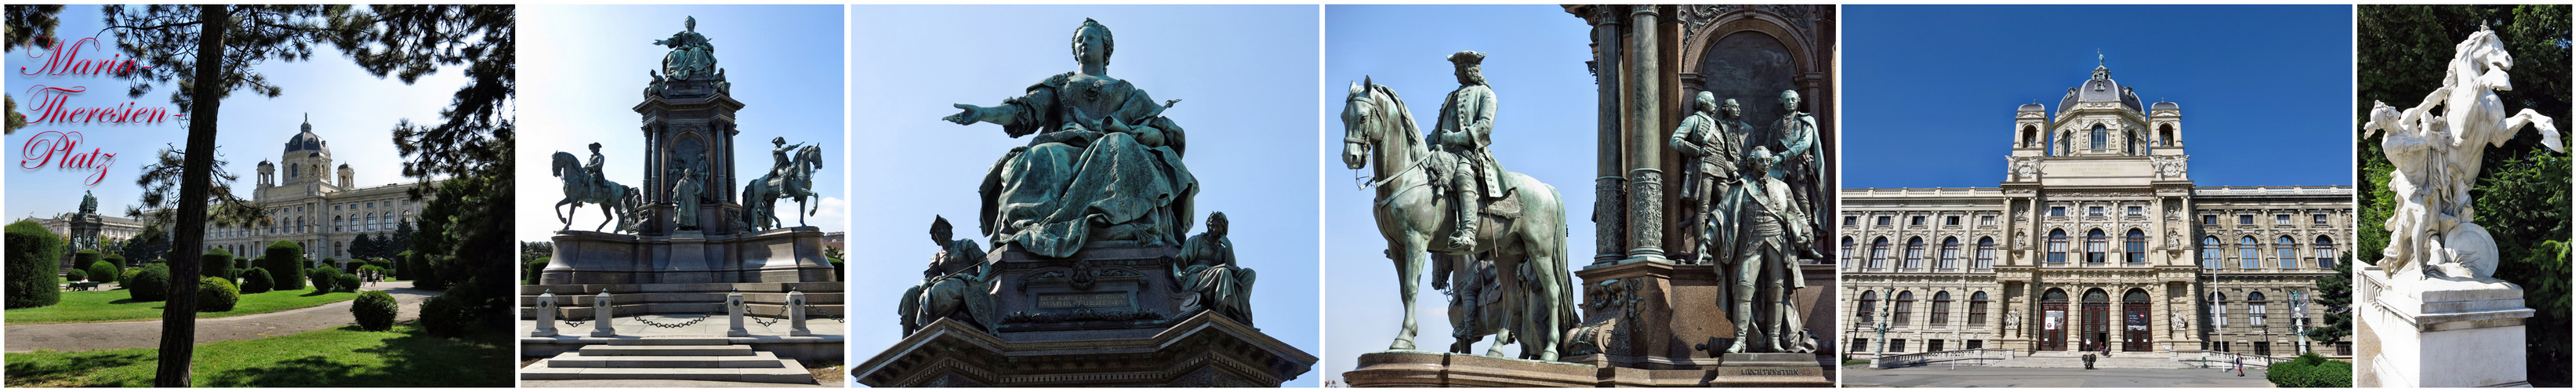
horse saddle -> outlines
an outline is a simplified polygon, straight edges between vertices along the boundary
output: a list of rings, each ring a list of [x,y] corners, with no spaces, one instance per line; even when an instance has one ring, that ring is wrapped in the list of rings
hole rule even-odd
[[[1524,211],[1524,207],[1521,201],[1520,194],[1516,189],[1507,190],[1503,197],[1496,199],[1488,199],[1481,210],[1481,214],[1492,215],[1505,219],[1517,219]]]

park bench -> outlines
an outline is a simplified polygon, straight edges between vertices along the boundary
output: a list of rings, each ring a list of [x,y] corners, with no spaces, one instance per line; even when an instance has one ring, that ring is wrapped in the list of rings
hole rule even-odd
[[[85,291],[99,287],[100,282],[90,281],[85,281],[81,282],[74,282],[69,284],[67,288]]]

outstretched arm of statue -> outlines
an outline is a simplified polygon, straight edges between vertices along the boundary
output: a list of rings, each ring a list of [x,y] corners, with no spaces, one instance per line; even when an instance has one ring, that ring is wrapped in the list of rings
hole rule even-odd
[[[943,120],[962,125],[971,125],[978,122],[984,122],[1005,125],[1012,125],[1012,120],[1018,116],[1020,110],[1017,106],[1007,105],[991,107],[983,107],[967,104],[952,104],[962,112],[945,117]]]

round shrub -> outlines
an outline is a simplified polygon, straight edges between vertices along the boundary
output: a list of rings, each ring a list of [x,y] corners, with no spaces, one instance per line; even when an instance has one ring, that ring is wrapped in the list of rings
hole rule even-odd
[[[59,262],[63,254],[64,239],[52,233],[34,220],[22,220],[5,226],[5,251],[5,279],[0,279],[0,290],[5,290],[5,308],[12,309],[50,306],[59,302],[61,288],[58,276]]]
[[[263,268],[251,268],[243,272],[243,283],[240,288],[242,293],[247,294],[264,293],[274,290],[274,280]]]
[[[355,299],[351,311],[358,324],[362,329],[380,331],[390,328],[394,322],[398,313],[398,305],[395,299],[385,291],[364,291]]]
[[[538,284],[543,270],[550,262],[550,257],[540,257],[528,261],[524,267],[525,284]]]
[[[235,257],[222,249],[218,248],[209,250],[200,255],[200,275],[206,277],[221,277],[228,280],[237,277],[237,270],[233,268]]]
[[[196,290],[197,312],[220,312],[232,310],[239,298],[240,293],[237,287],[229,280],[218,277],[203,277]]]
[[[126,266],[128,260],[125,256],[117,254],[108,254],[104,257],[103,261],[109,262],[113,265],[121,268],[121,267]]]
[[[103,260],[104,254],[96,250],[84,249],[74,253],[74,260],[70,265],[76,269],[87,269],[87,267]]]
[[[299,290],[306,288],[306,280],[309,276],[303,268],[302,247],[294,242],[281,240],[267,245],[257,263],[271,274],[276,285],[274,290]]]
[[[2292,361],[2274,364],[2265,371],[2266,379],[2278,387],[2307,387],[2348,388],[2352,387],[2352,364],[2348,362],[2333,361],[2312,352],[2303,354]]]
[[[315,293],[328,293],[334,291],[334,283],[340,274],[338,270],[327,267],[321,267],[305,271],[310,283]]]
[[[77,282],[88,281],[88,273],[85,271],[76,269],[67,271],[66,274],[65,281],[72,282]]]
[[[98,262],[89,264],[85,271],[87,276],[92,280],[104,283],[109,282],[115,282],[120,276],[121,270],[115,266],[112,262],[106,261],[100,261]]]
[[[138,272],[125,286],[128,290],[132,300],[145,302],[152,301],[165,301],[171,285],[170,271],[165,263],[153,263],[141,268]]]
[[[136,275],[141,272],[142,268],[123,268],[117,276],[117,281],[120,285],[119,289],[123,289],[127,286],[133,285],[135,280]]]
[[[356,292],[361,286],[361,282],[355,274],[342,274],[335,277],[335,281],[337,285],[336,291],[345,292]]]
[[[471,304],[452,295],[441,295],[428,298],[421,305],[420,323],[427,332],[436,336],[452,337],[461,335],[465,328],[475,322]]]

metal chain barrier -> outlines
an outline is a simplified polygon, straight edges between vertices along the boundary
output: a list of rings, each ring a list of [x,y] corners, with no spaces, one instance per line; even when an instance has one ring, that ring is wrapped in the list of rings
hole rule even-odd
[[[706,320],[711,315],[701,315],[687,321],[671,324],[658,323],[645,318],[645,316],[640,315],[635,317],[636,321],[653,327],[666,328],[681,328],[690,326]]]

